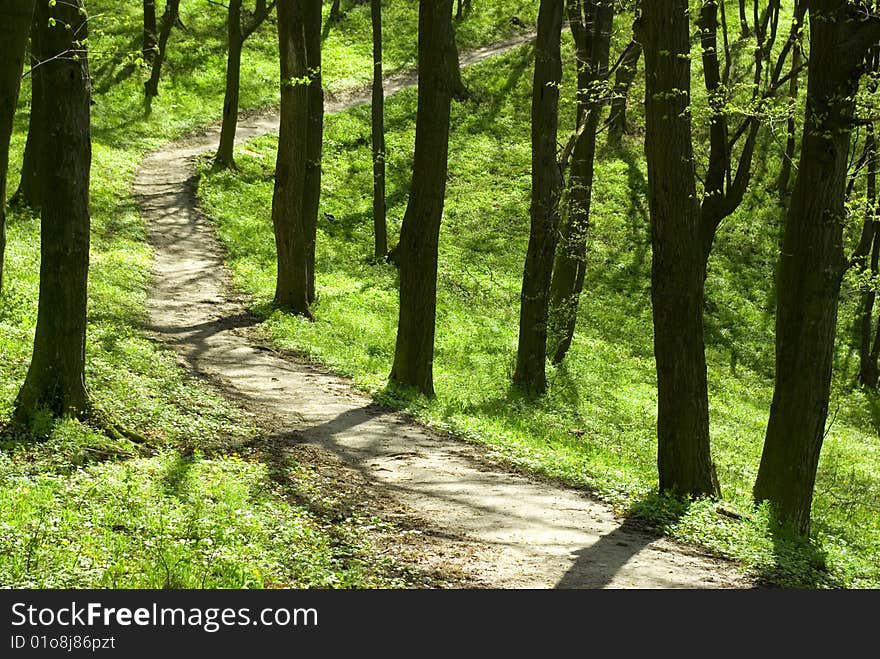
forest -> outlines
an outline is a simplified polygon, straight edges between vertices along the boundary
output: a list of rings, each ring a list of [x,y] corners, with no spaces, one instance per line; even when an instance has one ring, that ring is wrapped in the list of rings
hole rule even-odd
[[[876,134],[880,97],[880,11],[872,0],[326,0],[0,0],[0,585],[9,588],[742,588],[855,589],[880,587],[880,159]]]

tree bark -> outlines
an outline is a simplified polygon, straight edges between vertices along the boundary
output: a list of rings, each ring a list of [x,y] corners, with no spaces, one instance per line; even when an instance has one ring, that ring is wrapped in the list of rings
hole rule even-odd
[[[373,209],[374,231],[374,256],[377,261],[385,258],[388,252],[387,237],[385,164],[386,160],[386,149],[384,119],[384,108],[382,22],[382,13],[381,0],[371,0],[371,12],[373,43],[373,71],[372,94],[372,146],[373,168]]]
[[[312,318],[309,301],[309,276],[307,264],[308,245],[304,207],[309,128],[309,95],[304,8],[301,0],[282,0],[278,5],[278,27],[281,73],[281,99],[279,137],[272,211],[272,215],[277,252],[277,265],[278,269],[274,304],[295,314]]]
[[[223,113],[219,146],[214,159],[214,169],[235,168],[234,156],[235,138],[237,127],[240,92],[240,76],[243,45],[249,37],[266,19],[274,6],[274,2],[267,4],[265,0],[258,0],[255,9],[246,25],[242,18],[242,0],[230,0],[228,8],[227,31],[228,52]]]
[[[145,97],[149,110],[149,105],[152,99],[158,95],[159,82],[162,68],[166,54],[167,46],[171,31],[179,19],[179,8],[180,0],[167,0],[162,20],[157,49],[153,59],[151,73],[150,77],[145,84]]]
[[[578,134],[572,154],[568,186],[567,211],[559,244],[557,248],[550,292],[550,322],[553,347],[551,359],[556,365],[562,362],[573,340],[580,298],[583,288],[586,265],[587,236],[589,229],[597,131],[599,126],[601,112],[606,102],[604,91],[599,86],[608,76],[611,35],[614,17],[614,4],[603,0],[569,0],[569,17],[578,55],[578,88],[577,117]]]
[[[390,378],[395,383],[413,388],[428,396],[433,396],[433,364],[439,236],[445,197],[448,162],[448,144],[453,81],[450,76],[453,66],[449,45],[452,41],[452,0],[419,0],[419,65],[418,108],[413,173],[409,199],[396,252],[400,268],[400,306],[395,352]]]
[[[47,134],[39,175],[46,180],[41,219],[41,254],[39,302],[33,356],[25,381],[16,400],[15,420],[27,424],[39,410],[47,410],[56,417],[81,416],[87,412],[88,402],[84,374],[90,226],[89,191],[91,152],[90,125],[90,84],[87,52],[88,20],[82,0],[69,0],[51,7],[45,2],[36,2],[36,20],[47,57],[42,65],[43,75],[39,78],[40,92],[46,100],[45,127]],[[73,51],[76,57],[60,56]],[[54,27],[49,25],[49,18],[55,19]]]
[[[786,135],[786,146],[782,162],[777,186],[781,198],[785,198],[788,194],[793,162],[795,157],[796,145],[796,127],[795,108],[800,91],[799,87],[800,69],[802,65],[803,50],[801,29],[803,20],[803,13],[800,8],[800,0],[795,1],[795,22],[790,39],[792,43],[791,50],[792,54],[791,75],[789,83],[789,97],[790,107]]]
[[[2,292],[6,241],[6,197],[10,142],[18,99],[28,36],[33,18],[34,0],[5,0],[0,3],[0,292]]]
[[[839,294],[842,277],[849,264],[843,253],[844,205],[855,97],[861,68],[869,49],[880,37],[880,22],[844,0],[816,0],[810,2],[810,63],[807,92],[807,106],[800,159],[787,220],[780,258],[776,328],[776,371],[775,388],[760,467],[754,489],[756,501],[769,501],[777,518],[804,534],[809,532],[811,502],[828,411]]]
[[[237,128],[240,88],[241,59],[243,46],[245,39],[242,30],[241,12],[242,0],[229,0],[227,27],[228,56],[227,61],[225,92],[220,140],[214,163],[214,169],[235,168],[234,156],[235,136]]]
[[[42,44],[42,33],[37,23],[38,19],[34,11],[34,20],[30,28],[31,42],[30,48],[31,76],[31,101],[28,133],[23,158],[19,185],[13,199],[15,203],[27,206],[35,210],[39,209],[41,204],[41,181],[39,175],[39,158],[44,151],[45,129],[42,123],[46,101],[42,96],[44,86],[39,83],[44,72],[39,63],[46,59]]]
[[[554,256],[558,239],[559,203],[563,182],[557,156],[559,86],[562,79],[562,67],[560,46],[563,11],[563,0],[542,0],[539,10],[531,117],[532,167],[530,238],[525,262],[522,288],[517,362],[513,380],[516,385],[530,393],[539,394],[546,390],[546,360],[550,287]]]
[[[703,333],[703,309],[705,266],[700,204],[697,197],[690,114],[690,29],[687,0],[656,0],[643,4],[643,14],[637,27],[639,39],[644,47],[646,72],[646,126],[645,149],[648,168],[648,198],[652,229],[652,294],[655,354],[658,385],[658,462],[660,490],[683,495],[716,495],[718,489],[710,453],[707,380]]]
[[[157,40],[157,22],[155,0],[143,0],[143,37],[142,54],[145,61],[152,62],[154,56],[156,52]]]
[[[863,290],[861,297],[861,307],[858,320],[860,339],[860,365],[857,381],[868,388],[876,389],[880,378],[877,359],[872,353],[872,341],[874,334],[874,309],[877,293],[875,283],[880,272],[880,220],[877,213],[877,147],[873,122],[869,122],[866,139],[867,165],[867,193],[866,214],[860,247],[864,244],[864,254],[856,254],[856,264],[862,271],[870,273],[873,282]]]
[[[627,46],[622,56],[620,64],[616,72],[608,126],[608,143],[612,145],[618,145],[627,130],[627,108],[629,93],[637,74],[638,64],[642,54],[642,45],[633,39]]]
[[[321,36],[322,32],[322,0],[304,0],[304,11],[303,9],[306,52],[306,64],[309,78],[308,95],[308,114],[307,145],[303,205],[304,225],[306,232],[306,259],[308,294],[308,300],[310,304],[316,300],[315,273],[316,235],[320,202],[324,109],[324,94],[322,84]]]

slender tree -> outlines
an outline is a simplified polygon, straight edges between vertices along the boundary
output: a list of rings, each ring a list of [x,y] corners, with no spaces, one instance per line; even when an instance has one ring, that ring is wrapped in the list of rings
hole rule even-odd
[[[860,361],[857,382],[869,388],[877,388],[879,376],[877,355],[874,351],[874,308],[877,294],[876,287],[877,278],[880,271],[880,219],[878,215],[877,194],[877,179],[878,157],[874,122],[868,119],[866,127],[865,151],[866,185],[866,201],[862,234],[851,261],[861,274],[870,277],[869,283],[863,286],[857,323],[860,340],[859,351]],[[871,55],[876,67],[876,52]]]
[[[550,287],[554,256],[558,239],[559,203],[563,182],[557,154],[559,88],[562,80],[561,33],[563,18],[563,0],[541,0],[539,11],[531,116],[532,166],[530,239],[525,263],[522,288],[517,362],[513,380],[516,385],[531,393],[543,393],[546,388],[546,356]]]
[[[306,257],[308,300],[310,304],[316,300],[315,269],[316,239],[322,176],[321,168],[323,145],[324,95],[322,83],[322,0],[303,0],[303,9],[308,83],[307,134],[305,174],[303,197],[303,209],[307,243],[306,248]]]
[[[457,0],[456,7],[456,20],[462,20],[465,14],[471,11],[472,7],[472,0]]]
[[[315,299],[314,275],[315,242],[320,194],[323,118],[323,91],[321,87],[320,22],[321,0],[285,0],[278,4],[278,24],[282,78],[280,134],[272,214],[278,255],[278,277],[276,285],[275,304],[296,314],[311,317],[310,305]]]
[[[728,97],[733,61],[722,11],[723,47],[718,43],[719,3],[714,0],[702,2],[698,19],[704,79],[711,115],[709,130],[709,158],[703,177],[703,195],[698,195],[690,112],[690,46],[687,0],[664,0],[644,4],[641,20],[637,22],[637,33],[644,48],[646,72],[646,152],[653,250],[652,285],[655,356],[658,380],[658,462],[660,489],[686,495],[718,494],[709,443],[708,397],[703,326],[704,283],[713,242],[721,222],[740,205],[749,185],[763,102],[784,82],[782,74],[785,47],[773,69],[767,67],[776,37],[780,0],[770,0],[755,21],[751,110],[735,127]]]
[[[597,132],[600,124],[600,115],[608,96],[605,87],[608,74],[611,37],[614,15],[614,3],[609,0],[567,0],[568,18],[577,53],[578,86],[576,116],[577,131],[572,151],[567,193],[566,212],[563,219],[560,242],[557,248],[550,292],[550,323],[552,340],[551,359],[556,364],[562,362],[573,340],[580,297],[583,289],[586,266],[587,235],[589,231]]]
[[[371,0],[371,11],[373,46],[373,64],[372,105],[371,109],[372,119],[373,196],[374,246],[374,256],[377,261],[386,257],[388,252],[387,238],[385,166],[386,158],[386,149],[384,119],[384,109],[382,21],[382,0]]]
[[[44,67],[38,66],[39,62],[46,59],[41,41],[42,34],[37,23],[38,19],[37,12],[34,10],[34,21],[30,29],[31,98],[28,133],[22,163],[19,185],[13,197],[13,202],[37,210],[41,204],[41,179],[38,173],[40,156],[44,151],[46,136],[42,121],[46,102],[42,95],[42,90],[46,87],[40,83]]]
[[[658,462],[661,491],[698,495],[717,493],[709,445],[709,419],[703,332],[703,301],[705,270],[700,205],[697,195],[690,113],[690,31],[687,0],[653,0],[643,3],[639,37],[644,48],[646,72],[646,126],[645,147],[648,170],[648,198],[652,229],[652,295],[658,390]]]
[[[166,0],[165,8],[158,37],[158,41],[152,61],[151,75],[144,85],[146,103],[149,110],[152,99],[158,95],[158,91],[161,71],[166,55],[168,41],[172,30],[179,20],[179,10],[180,0]]]
[[[0,0],[0,291],[2,291],[6,241],[6,192],[9,156],[9,148],[18,98],[28,36],[33,18],[34,0]]]
[[[275,1],[257,0],[255,9],[251,12],[247,12],[243,21],[242,0],[229,0],[227,26],[228,55],[227,60],[225,93],[220,140],[214,163],[215,169],[235,168],[234,149],[238,117],[240,90],[241,60],[244,43],[263,23],[274,8]]]
[[[143,0],[143,20],[142,53],[144,60],[148,62],[152,62],[157,46],[157,29],[156,0]]]
[[[618,145],[627,129],[627,106],[631,87],[636,78],[638,63],[642,55],[642,45],[634,39],[626,46],[616,69],[610,112],[608,122],[608,143],[612,145]]]
[[[869,49],[880,40],[880,19],[847,0],[809,0],[810,54],[806,109],[800,157],[780,255],[776,325],[776,366],[775,387],[762,457],[754,489],[755,500],[769,502],[776,516],[802,533],[808,534],[813,491],[828,411],[838,303],[842,277],[849,264],[843,252],[843,233],[847,171],[854,114],[854,97]]]
[[[803,26],[806,9],[804,2],[800,0],[795,0],[794,16],[791,34],[789,38],[792,55],[789,85],[789,113],[786,130],[786,146],[780,170],[778,182],[778,189],[781,198],[785,198],[789,192],[789,186],[796,147],[796,109],[800,92],[800,71],[803,65]]]
[[[390,378],[392,382],[414,388],[426,395],[433,396],[433,361],[435,326],[439,236],[445,197],[448,161],[449,128],[454,81],[451,74],[459,63],[449,61],[454,57],[452,25],[452,0],[420,0],[418,37],[419,71],[418,104],[415,150],[411,188],[396,255],[400,271],[400,304],[395,353]]]
[[[68,0],[52,4],[42,1],[36,3],[36,24],[46,57],[38,66],[44,71],[38,79],[46,104],[43,125],[47,135],[38,173],[46,182],[41,214],[41,254],[39,302],[33,354],[28,373],[16,400],[15,420],[26,424],[38,410],[46,410],[58,417],[81,416],[89,410],[84,374],[90,218],[89,213],[89,190],[91,151],[90,124],[90,83],[87,52],[88,20],[82,0]]]

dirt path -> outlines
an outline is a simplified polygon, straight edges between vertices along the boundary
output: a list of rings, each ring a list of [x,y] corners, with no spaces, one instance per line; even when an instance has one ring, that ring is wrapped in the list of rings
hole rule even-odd
[[[279,356],[250,339],[248,329],[257,322],[230,288],[220,245],[196,204],[194,157],[217,147],[217,129],[171,144],[144,160],[133,186],[155,250],[154,282],[148,301],[149,320],[155,333],[177,351],[182,363],[257,414],[286,450],[298,455],[319,454],[342,463],[352,478],[396,507],[422,527],[423,560],[434,568],[464,575],[458,582],[492,588],[613,587],[661,588],[746,587],[750,585],[732,565],[621,524],[608,507],[572,489],[533,480],[487,463],[475,447],[428,430],[403,416],[377,407],[344,380],[315,367]],[[238,137],[241,141],[276,130],[278,119],[275,111],[241,122]],[[527,37],[469,53],[462,60],[469,64],[526,41]],[[368,94],[355,94],[326,103],[330,113],[368,101]],[[416,82],[411,74],[389,80],[389,94]]]

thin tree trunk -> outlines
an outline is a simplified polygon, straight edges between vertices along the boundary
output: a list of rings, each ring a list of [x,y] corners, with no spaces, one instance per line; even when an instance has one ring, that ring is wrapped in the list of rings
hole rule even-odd
[[[878,378],[877,363],[871,360],[871,354],[873,335],[873,318],[876,290],[877,264],[874,260],[874,246],[877,241],[877,228],[880,224],[877,202],[877,172],[878,162],[875,123],[869,120],[866,124],[866,134],[863,158],[866,171],[866,198],[862,234],[851,260],[853,266],[860,274],[871,275],[871,283],[863,287],[856,323],[860,337],[859,356],[859,371],[856,379],[858,383],[870,388],[876,387]],[[849,179],[847,195],[857,179],[854,173]],[[872,53],[871,63],[876,71],[876,53]],[[870,84],[869,93],[876,93],[876,84]]]
[[[155,0],[143,0],[143,41],[142,52],[144,60],[151,63],[156,52],[157,40],[157,24]]]
[[[614,18],[614,4],[600,0],[588,0],[585,12],[576,10],[571,22],[578,53],[578,82],[577,125],[580,131],[573,150],[568,188],[567,211],[560,242],[557,247],[551,287],[550,315],[553,344],[551,360],[557,365],[562,362],[573,340],[580,298],[583,288],[586,265],[587,234],[589,230],[597,130],[599,125],[601,111],[605,104],[604,91],[597,86],[608,77],[611,35]],[[576,25],[577,15],[587,16],[586,24]],[[583,4],[582,0],[569,0],[571,17],[572,7]]]
[[[244,43],[264,22],[274,7],[274,2],[267,4],[266,0],[257,0],[255,9],[250,15],[250,20],[245,23],[242,19],[242,0],[231,0],[228,8],[227,31],[228,52],[224,101],[220,140],[217,152],[214,159],[214,169],[235,168],[234,156],[235,138],[237,128],[240,92],[240,77],[242,52]]]
[[[433,365],[439,237],[445,198],[448,161],[448,145],[453,81],[450,77],[453,67],[449,45],[453,42],[452,27],[452,0],[419,0],[419,77],[416,140],[411,188],[397,252],[400,269],[400,307],[394,359],[390,377],[393,382],[413,388],[428,396],[433,396]]]
[[[386,156],[386,148],[384,122],[384,99],[382,55],[383,51],[382,38],[382,11],[381,0],[371,0],[371,10],[373,45],[372,124],[373,190],[374,250],[374,256],[377,260],[384,259],[388,254],[387,237],[385,168]]]
[[[305,194],[306,155],[308,150],[309,118],[309,86],[301,82],[308,77],[304,13],[301,0],[282,0],[278,6],[278,26],[281,78],[281,99],[279,137],[272,210],[278,269],[274,304],[293,313],[311,318],[308,293],[307,238],[303,199]]]
[[[42,95],[43,86],[40,82],[43,72],[43,67],[37,65],[46,58],[42,44],[42,32],[39,28],[36,10],[30,31],[31,39],[30,51],[31,73],[31,100],[28,133],[23,158],[19,186],[13,197],[13,202],[39,210],[41,203],[41,180],[39,174],[39,159],[44,151],[45,131],[42,121],[46,102]]]
[[[57,417],[84,415],[88,404],[84,373],[90,226],[89,207],[89,190],[91,151],[90,126],[90,86],[87,51],[88,21],[82,0],[69,0],[50,7],[46,2],[36,2],[36,16],[47,56],[39,82],[47,102],[44,125],[47,133],[44,157],[40,158],[40,175],[47,183],[42,207],[40,284],[39,303],[33,357],[24,383],[16,400],[15,420],[27,424],[39,410],[47,410]],[[60,56],[73,51],[76,57]],[[80,44],[73,43],[71,35],[75,35]],[[49,18],[55,19],[54,27],[49,26]]]
[[[741,28],[741,37],[746,38],[750,36],[750,30],[747,16],[746,3],[747,0],[739,0],[739,12]]]
[[[687,0],[656,0],[643,4],[639,35],[645,54],[646,78],[646,126],[645,149],[648,168],[648,195],[653,247],[652,286],[655,355],[658,385],[658,462],[660,490],[685,495],[715,495],[718,491],[710,452],[707,380],[703,333],[703,311],[705,264],[700,204],[697,196],[690,114],[690,29]]]
[[[546,390],[546,359],[550,289],[553,261],[558,240],[559,203],[563,182],[557,156],[559,86],[562,78],[561,45],[561,32],[563,16],[563,0],[541,0],[539,12],[531,115],[532,167],[530,238],[525,262],[522,288],[517,362],[513,380],[516,385],[529,392],[539,394]]]
[[[785,151],[780,170],[778,186],[780,197],[785,198],[789,192],[789,185],[796,148],[796,125],[795,108],[799,94],[799,80],[800,76],[798,72],[802,65],[803,50],[801,28],[802,18],[799,7],[799,1],[795,1],[795,17],[801,17],[796,23],[791,35],[792,45],[792,53],[791,76],[789,83],[789,98],[790,108],[787,123],[787,137]]]
[[[157,50],[153,59],[151,74],[149,79],[145,84],[145,96],[148,107],[152,99],[158,95],[158,90],[162,67],[165,59],[168,41],[172,30],[179,19],[179,8],[180,0],[167,0],[165,10],[162,19],[161,30],[159,36]]]
[[[329,18],[330,22],[337,21],[341,18],[341,4],[340,0],[333,0],[329,14]]]
[[[629,93],[637,74],[638,64],[642,54],[642,45],[633,39],[627,46],[622,56],[620,64],[615,74],[615,80],[609,117],[608,134],[608,143],[612,145],[618,145],[627,129],[627,108]]]
[[[33,18],[34,0],[20,0],[13,2],[8,0],[0,4],[0,291],[2,291],[6,241],[6,196],[10,142],[18,99],[28,36]]]
[[[322,24],[322,0],[305,0],[303,13],[305,25],[306,64],[309,78],[308,95],[308,115],[307,146],[303,204],[304,225],[306,232],[306,262],[309,304],[316,300],[315,273],[316,234],[320,202],[324,109],[324,94],[322,84],[321,38]]]
[[[229,0],[227,32],[228,36],[228,51],[225,92],[220,140],[218,149],[214,161],[214,169],[235,168],[234,155],[235,137],[237,126],[239,102],[241,61],[244,39],[241,22],[241,10],[242,0]]]
[[[755,500],[769,502],[776,516],[803,534],[808,534],[814,485],[828,411],[839,294],[842,277],[849,264],[843,253],[843,231],[847,174],[855,96],[861,66],[869,49],[880,37],[880,20],[868,18],[845,0],[818,0],[810,3],[810,64],[801,157],[791,200],[780,259],[776,329],[776,381],[763,453],[754,489]]]

